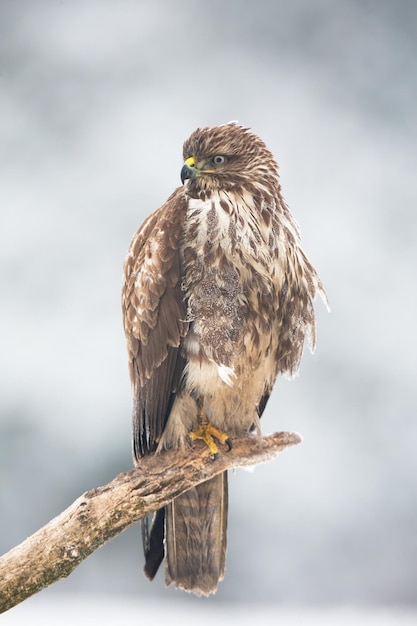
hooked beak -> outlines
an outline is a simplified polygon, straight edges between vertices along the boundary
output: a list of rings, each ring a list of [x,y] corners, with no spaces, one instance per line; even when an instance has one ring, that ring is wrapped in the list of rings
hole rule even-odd
[[[194,157],[189,157],[185,162],[181,170],[181,180],[183,185],[186,180],[195,178],[199,174],[199,170],[195,166],[195,161]]]

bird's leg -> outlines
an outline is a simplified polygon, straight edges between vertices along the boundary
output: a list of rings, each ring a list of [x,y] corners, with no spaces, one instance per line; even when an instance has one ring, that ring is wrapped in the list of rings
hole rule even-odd
[[[218,448],[214,440],[215,439],[222,444],[226,444],[229,451],[232,447],[232,444],[228,434],[220,430],[208,421],[204,411],[203,406],[199,404],[198,409],[198,426],[196,430],[189,433],[189,436],[192,441],[199,439],[203,441],[209,449],[213,457],[216,458],[218,454]]]

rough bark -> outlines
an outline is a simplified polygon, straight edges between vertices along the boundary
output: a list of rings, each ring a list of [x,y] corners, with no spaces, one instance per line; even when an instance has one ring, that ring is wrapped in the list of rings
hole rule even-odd
[[[197,444],[183,450],[175,450],[144,458],[139,468],[120,474],[106,485],[86,492],[63,512],[30,537],[0,558],[0,614],[61,578],[68,576],[78,564],[100,546],[146,515],[164,506],[175,497],[191,487],[233,467],[258,464],[270,460],[287,447],[298,443],[302,440],[298,434],[285,432],[259,438],[250,435],[233,440],[233,448],[227,452],[222,450],[216,459],[211,458],[206,446]]]

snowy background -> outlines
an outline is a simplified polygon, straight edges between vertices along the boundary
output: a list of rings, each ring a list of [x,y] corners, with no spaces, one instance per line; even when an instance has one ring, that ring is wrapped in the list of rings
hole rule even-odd
[[[143,602],[151,610],[159,600],[181,612],[183,623],[204,604],[205,615],[243,602],[276,610],[340,606],[415,611],[417,602],[417,497],[416,342],[414,330],[416,312],[417,48],[417,4],[411,0],[281,0],[185,2],[174,0],[4,0],[0,1],[0,553],[5,552],[52,518],[84,491],[104,483],[131,466],[130,433],[130,391],[120,309],[121,266],[131,237],[145,216],[162,204],[179,182],[183,141],[196,127],[238,120],[262,136],[280,164],[284,195],[301,226],[305,249],[320,273],[330,298],[331,315],[317,302],[318,342],[315,356],[305,353],[299,379],[278,382],[263,419],[264,432],[294,429],[302,434],[304,443],[252,473],[237,471],[231,477],[229,546],[226,578],[215,597],[202,601],[164,587],[162,574],[152,585],[143,578],[139,527],[135,526],[88,558],[72,575],[8,614],[34,616],[43,605],[69,607],[75,594],[85,594],[84,607],[102,594],[123,595],[135,615]]]

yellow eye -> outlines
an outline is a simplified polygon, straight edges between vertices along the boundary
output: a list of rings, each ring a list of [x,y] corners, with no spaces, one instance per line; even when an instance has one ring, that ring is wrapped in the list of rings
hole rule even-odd
[[[216,155],[212,157],[212,163],[215,165],[221,165],[226,163],[226,157],[225,157],[222,155]]]

